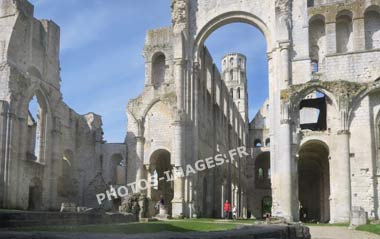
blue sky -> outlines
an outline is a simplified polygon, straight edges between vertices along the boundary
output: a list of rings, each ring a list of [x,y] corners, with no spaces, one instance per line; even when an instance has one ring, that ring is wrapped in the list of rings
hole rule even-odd
[[[102,115],[105,138],[108,142],[124,142],[127,121],[125,111],[126,106],[129,100],[136,97],[143,90],[144,80],[144,61],[142,54],[146,30],[171,25],[170,0],[142,0],[138,1],[116,0],[88,0],[84,1],[76,0],[31,0],[35,7],[35,16],[40,19],[51,19],[61,27],[61,75],[62,79],[61,88],[64,100],[68,105],[80,114],[92,112]],[[248,25],[242,24],[231,24],[219,29],[210,36],[206,43],[216,63],[220,66],[220,59],[226,52],[241,52],[248,57],[248,70],[250,102],[250,119],[267,97],[268,90],[265,41],[260,32]]]

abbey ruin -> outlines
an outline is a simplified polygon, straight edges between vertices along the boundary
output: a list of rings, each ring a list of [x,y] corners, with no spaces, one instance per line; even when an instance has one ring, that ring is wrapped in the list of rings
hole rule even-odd
[[[108,144],[103,137],[101,116],[91,113],[79,115],[62,101],[59,56],[60,29],[54,22],[33,18],[33,6],[26,0],[0,0],[0,155],[0,208],[32,210],[58,210],[63,202],[70,202],[87,207],[97,207],[95,193],[103,192],[111,185],[116,187],[155,175],[159,177],[167,170],[184,166],[243,145],[250,149],[249,157],[184,178],[177,178],[172,182],[159,181],[157,187],[139,190],[154,202],[164,198],[169,214],[174,217],[222,217],[224,200],[228,200],[237,206],[239,216],[262,218],[265,213],[291,221],[312,221],[336,223],[349,222],[354,211],[362,210],[372,219],[378,219],[379,210],[380,142],[380,1],[374,0],[172,0],[172,26],[148,31],[143,52],[145,60],[145,83],[143,92],[128,103],[126,110],[128,121],[125,143]],[[252,121],[248,117],[248,94],[246,69],[250,67],[249,60],[243,54],[227,52],[223,59],[213,59],[204,43],[216,29],[234,22],[246,23],[258,28],[265,37],[267,46],[269,97]],[[106,210],[116,210],[122,200],[113,200]],[[33,114],[29,103],[34,100],[38,103],[38,110]]]

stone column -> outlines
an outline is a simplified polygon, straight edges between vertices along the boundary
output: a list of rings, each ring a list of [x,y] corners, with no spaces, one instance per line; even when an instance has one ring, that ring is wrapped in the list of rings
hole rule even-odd
[[[52,141],[51,148],[52,148],[50,164],[50,171],[48,175],[46,175],[50,178],[49,185],[49,205],[50,203],[49,208],[50,210],[54,210],[58,209],[60,205],[57,204],[57,185],[59,174],[58,176],[56,172],[57,172],[59,168],[58,164],[62,158],[61,158],[63,153],[62,142],[62,135],[61,122],[59,118],[55,117],[54,116],[53,120]]]
[[[5,176],[4,178],[5,172],[5,159],[6,161],[5,152],[7,151],[5,147],[6,147],[5,141],[6,143],[7,129],[6,124],[2,123],[0,125],[0,153],[1,157],[0,164],[0,207],[4,209],[3,201],[4,203],[5,197]],[[8,103],[4,101],[0,101],[0,122],[8,122],[6,121],[7,119]]]
[[[136,139],[136,157],[137,155],[136,162],[136,182],[137,182],[142,179],[144,179],[144,157],[144,148],[145,138],[141,136],[137,136]],[[137,186],[137,192],[141,192],[141,191]]]
[[[184,143],[183,145],[184,122],[180,119],[182,115],[179,115],[177,120],[173,123],[174,131],[174,148],[172,164],[174,164],[174,170],[184,166],[183,154],[183,150]],[[172,217],[182,217],[184,210],[184,177],[176,177],[174,181],[174,196],[172,202]],[[182,113],[177,113],[180,114]]]
[[[294,193],[293,189],[292,176],[292,160],[291,143],[292,145],[291,136],[291,123],[289,117],[289,104],[281,102],[281,116],[279,140],[278,150],[279,153],[277,159],[276,173],[279,179],[278,184],[278,202],[280,203],[279,208],[281,212],[279,216],[285,217],[284,218],[289,221],[294,221],[292,210],[292,197]],[[286,89],[290,83],[290,70],[289,63],[290,42],[284,42],[280,44],[280,54],[281,60],[280,81],[282,85],[281,89]]]
[[[175,81],[177,96],[177,109],[182,110],[184,109],[184,76],[183,69],[184,61],[181,57],[180,59],[175,59],[174,64],[174,69]]]
[[[336,155],[332,160],[332,173],[334,174],[335,182],[336,183],[332,183],[331,193],[332,203],[332,209],[331,222],[336,223],[345,223],[350,221],[351,205],[351,198],[350,161],[349,138],[351,133],[347,130],[342,130],[338,131],[337,138],[337,151]]]
[[[147,174],[147,178],[148,182],[150,182],[152,175],[151,168],[149,164],[145,165],[145,170]],[[151,199],[152,197],[152,188],[150,185],[147,190],[147,198]]]

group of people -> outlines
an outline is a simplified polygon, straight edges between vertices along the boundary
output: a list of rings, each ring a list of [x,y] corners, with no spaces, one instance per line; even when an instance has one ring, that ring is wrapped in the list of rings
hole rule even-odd
[[[233,205],[232,209],[231,207],[231,203],[227,200],[226,200],[223,207],[224,213],[224,219],[229,219],[231,218],[231,214],[232,212],[232,217],[233,219],[237,219],[237,209],[235,205]]]

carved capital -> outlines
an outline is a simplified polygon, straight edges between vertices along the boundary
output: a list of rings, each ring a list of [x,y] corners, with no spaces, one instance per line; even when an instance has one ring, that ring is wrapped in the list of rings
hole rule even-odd
[[[283,42],[279,42],[279,47],[281,51],[285,50],[289,50],[290,49],[290,45],[291,45],[290,41],[281,41]]]
[[[145,137],[141,136],[136,136],[135,138],[138,143],[144,143],[145,141]]]

